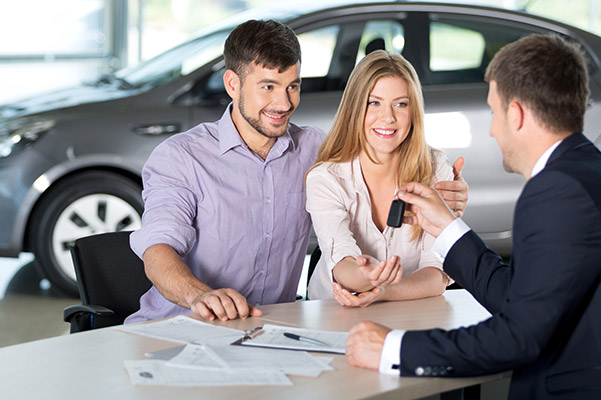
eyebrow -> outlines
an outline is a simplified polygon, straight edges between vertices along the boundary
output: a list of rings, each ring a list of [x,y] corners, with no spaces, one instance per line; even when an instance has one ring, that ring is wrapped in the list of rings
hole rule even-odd
[[[277,85],[282,84],[279,81],[271,79],[263,79],[259,81],[258,84],[275,84]],[[286,85],[287,86],[294,84],[300,84],[301,80],[302,79],[298,78]]]
[[[409,99],[409,96],[400,96],[395,98],[392,100]],[[369,96],[370,98],[374,98],[380,100],[383,98],[378,96],[370,94]]]

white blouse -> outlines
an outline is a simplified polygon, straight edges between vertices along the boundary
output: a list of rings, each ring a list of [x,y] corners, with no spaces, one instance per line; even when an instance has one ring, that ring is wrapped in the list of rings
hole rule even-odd
[[[431,250],[434,239],[431,235],[425,233],[415,240],[411,240],[412,234],[411,226],[405,224],[395,230],[389,248],[387,244],[391,228],[387,227],[381,233],[372,219],[371,202],[367,188],[362,175],[359,159],[355,159],[349,162],[341,163],[324,163],[315,168],[308,174],[306,182],[307,205],[322,254],[309,283],[308,298],[313,300],[318,299],[333,298],[332,271],[335,265],[344,258],[349,256],[355,258],[362,254],[367,254],[379,260],[385,260],[394,255],[399,256],[404,277],[426,267],[436,267],[442,269],[442,264]],[[446,156],[440,151],[433,151],[434,177],[432,184],[453,179],[452,168]]]

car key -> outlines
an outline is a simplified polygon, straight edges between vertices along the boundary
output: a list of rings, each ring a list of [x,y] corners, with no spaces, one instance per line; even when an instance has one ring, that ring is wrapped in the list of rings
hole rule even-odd
[[[398,199],[396,199],[392,202],[387,221],[387,225],[391,228],[387,244],[389,249],[390,249],[395,228],[401,227],[405,208],[405,201]]]
[[[393,228],[397,228],[401,227],[405,208],[405,201],[398,199],[396,199],[392,202],[387,221],[387,225]]]

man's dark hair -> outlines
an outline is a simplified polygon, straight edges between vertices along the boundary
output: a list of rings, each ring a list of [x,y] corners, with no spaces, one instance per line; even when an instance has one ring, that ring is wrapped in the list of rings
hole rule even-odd
[[[556,35],[533,34],[520,39],[502,48],[494,57],[487,69],[485,77],[486,82],[495,81],[501,101],[507,108],[511,101],[518,100],[529,106],[540,123],[552,132],[582,132],[585,112],[589,95],[589,85],[587,69],[583,51],[578,44],[567,41]]]
[[[286,25],[276,21],[250,20],[236,27],[230,34],[225,43],[224,53],[226,68],[233,70],[236,74],[243,78],[246,72],[247,67],[253,63],[269,69],[278,69],[278,72],[283,72],[291,66],[301,61],[301,52],[300,45],[296,36],[292,29]]]

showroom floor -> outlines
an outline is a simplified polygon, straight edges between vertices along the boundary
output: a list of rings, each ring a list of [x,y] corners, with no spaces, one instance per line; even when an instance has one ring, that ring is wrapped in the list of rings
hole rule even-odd
[[[0,258],[0,347],[61,335],[68,334],[69,325],[62,321],[62,311],[66,306],[80,303],[79,299],[66,296],[53,289],[46,280],[41,280],[36,269],[35,262],[30,254],[24,254],[18,259]]]

